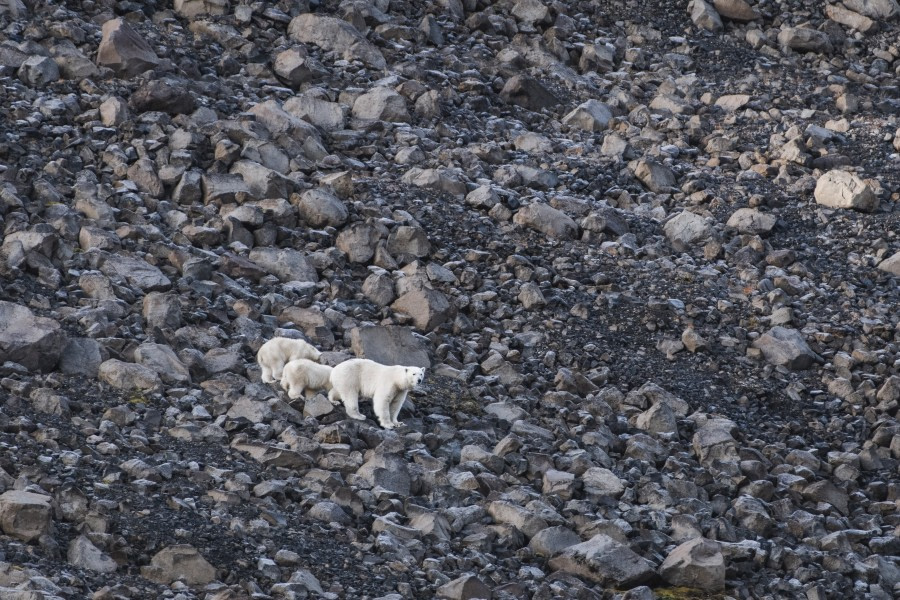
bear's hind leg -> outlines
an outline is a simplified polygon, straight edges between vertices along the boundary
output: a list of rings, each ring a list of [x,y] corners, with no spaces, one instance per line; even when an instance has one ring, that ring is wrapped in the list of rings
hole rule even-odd
[[[358,405],[358,393],[355,390],[351,391],[344,391],[346,392],[340,395],[343,402],[348,417],[358,420],[365,420],[365,416],[359,412]]]

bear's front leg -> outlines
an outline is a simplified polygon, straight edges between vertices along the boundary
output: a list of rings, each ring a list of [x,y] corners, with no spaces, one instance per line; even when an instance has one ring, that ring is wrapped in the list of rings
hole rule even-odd
[[[394,426],[401,426],[404,424],[398,420],[399,413],[405,403],[408,391],[404,390],[397,394],[391,402],[390,407],[390,413],[391,421]]]
[[[271,368],[265,365],[261,365],[262,372],[261,375],[261,380],[265,383],[270,384],[275,381],[274,377],[272,376],[272,372]]]
[[[386,429],[394,429],[394,424],[391,417],[391,408],[392,398],[390,390],[385,392],[381,391],[377,392],[373,398],[373,408],[380,425]]]

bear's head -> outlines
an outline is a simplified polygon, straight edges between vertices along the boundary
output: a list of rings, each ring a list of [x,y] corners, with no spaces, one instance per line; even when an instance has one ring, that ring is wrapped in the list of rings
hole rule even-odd
[[[421,383],[424,378],[425,369],[420,367],[405,367],[406,376],[409,387],[411,389]]]

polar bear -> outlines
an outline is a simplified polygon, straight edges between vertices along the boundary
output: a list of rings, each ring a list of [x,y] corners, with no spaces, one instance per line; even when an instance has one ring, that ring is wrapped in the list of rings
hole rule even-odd
[[[330,378],[332,367],[320,364],[307,359],[297,359],[289,362],[284,366],[280,382],[282,387],[286,391],[289,398],[294,399],[298,398],[303,394],[307,398],[312,397],[316,391],[325,390],[330,392],[332,388]]]
[[[257,361],[262,370],[261,380],[266,383],[270,383],[281,380],[284,365],[293,360],[302,359],[318,360],[321,354],[317,349],[304,340],[281,337],[276,337],[269,340],[262,345],[257,353]]]
[[[408,392],[423,380],[425,369],[420,367],[382,365],[371,360],[358,358],[346,361],[335,366],[331,373],[331,391],[328,399],[336,404],[338,400],[342,401],[348,416],[358,420],[365,420],[365,416],[358,411],[358,401],[360,395],[372,398],[374,411],[380,425],[387,430],[403,424],[397,418]]]

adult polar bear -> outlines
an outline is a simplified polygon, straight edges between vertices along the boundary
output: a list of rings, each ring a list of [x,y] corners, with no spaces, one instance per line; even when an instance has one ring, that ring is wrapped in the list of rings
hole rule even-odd
[[[371,360],[358,358],[348,360],[335,366],[332,370],[330,379],[332,388],[328,398],[333,402],[342,401],[348,416],[358,420],[365,420],[365,416],[359,412],[358,403],[360,395],[372,398],[374,412],[381,426],[387,430],[403,424],[397,418],[409,391],[423,381],[425,369],[420,367],[382,365]]]
[[[280,337],[275,337],[264,343],[257,352],[257,361],[262,371],[261,376],[262,382],[269,383],[282,380],[284,366],[291,361],[301,359],[306,359],[317,361],[321,355],[320,351],[306,341],[299,339]]]

